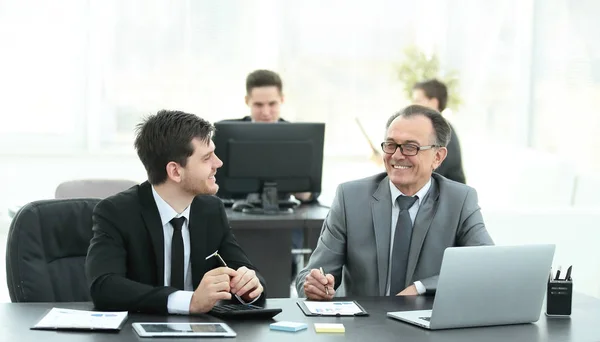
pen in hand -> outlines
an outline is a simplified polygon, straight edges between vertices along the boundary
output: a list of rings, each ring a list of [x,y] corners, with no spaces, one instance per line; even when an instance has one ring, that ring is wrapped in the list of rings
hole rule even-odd
[[[326,284],[325,288],[327,296],[328,295],[329,295],[328,287]],[[320,271],[323,276],[325,276],[325,274],[322,268],[323,267],[320,267]]]

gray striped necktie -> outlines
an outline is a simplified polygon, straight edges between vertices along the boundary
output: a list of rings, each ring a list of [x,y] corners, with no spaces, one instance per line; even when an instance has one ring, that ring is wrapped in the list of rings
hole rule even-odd
[[[395,230],[393,245],[391,265],[390,295],[394,296],[400,292],[405,288],[407,266],[413,225],[408,211],[410,207],[412,207],[418,198],[417,196],[411,197],[401,195],[397,197],[396,202],[400,210]]]

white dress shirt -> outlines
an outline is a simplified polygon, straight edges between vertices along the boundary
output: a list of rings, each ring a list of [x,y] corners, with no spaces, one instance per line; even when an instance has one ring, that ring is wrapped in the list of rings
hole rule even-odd
[[[184,249],[184,290],[177,291],[170,294],[168,298],[167,309],[170,314],[177,314],[188,315],[191,301],[194,290],[192,282],[192,276],[190,260],[190,237],[188,223],[189,223],[190,205],[179,215],[166,201],[164,201],[152,186],[152,193],[158,209],[163,229],[164,239],[164,286],[170,286],[171,282],[171,251],[172,237],[174,229],[170,222],[174,217],[185,217],[181,232],[182,234]],[[239,295],[234,296],[241,302],[247,304],[252,304],[262,296],[262,293],[250,302],[245,302]]]
[[[185,217],[186,219],[183,224],[181,232],[182,234],[184,249],[184,290],[175,292],[169,295],[167,306],[169,314],[189,314],[189,308],[194,289],[192,283],[192,279],[190,259],[190,237],[188,224],[189,220],[190,207],[188,206],[180,215],[165,201],[160,196],[152,186],[152,193],[158,209],[162,223],[164,238],[164,286],[170,286],[171,282],[171,249],[172,237],[174,229],[170,222],[174,217]]]
[[[390,250],[389,257],[386,291],[386,295],[390,296],[391,276],[391,268],[393,249],[393,244],[398,217],[400,210],[397,204],[396,200],[398,196],[402,196],[404,195],[390,180],[390,189],[392,205],[391,230]],[[408,212],[414,227],[414,222],[420,206],[424,198],[431,186],[431,177],[429,180],[414,196],[418,196],[418,200],[409,208]],[[417,290],[418,294],[422,294],[426,292],[425,286],[419,281],[415,281],[414,284]]]

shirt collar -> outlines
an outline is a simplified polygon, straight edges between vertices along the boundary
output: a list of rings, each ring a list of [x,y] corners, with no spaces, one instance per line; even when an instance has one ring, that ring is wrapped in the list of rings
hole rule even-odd
[[[152,185],[152,193],[158,209],[161,220],[163,226],[171,221],[174,217],[185,217],[189,223],[189,219],[190,205],[180,214],[179,214],[158,194]]]
[[[422,201],[429,190],[432,182],[431,177],[426,184],[414,195],[418,197],[417,204],[419,207],[421,202]],[[391,197],[392,205],[393,208],[397,205],[396,202],[397,197],[402,195],[405,196],[389,179]]]

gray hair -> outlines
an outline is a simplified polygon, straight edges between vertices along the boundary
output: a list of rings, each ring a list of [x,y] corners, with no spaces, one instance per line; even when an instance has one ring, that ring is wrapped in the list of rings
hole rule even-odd
[[[392,122],[397,118],[401,116],[407,118],[409,118],[418,115],[426,116],[432,123],[435,133],[435,145],[446,147],[450,141],[451,135],[451,129],[448,123],[438,111],[430,108],[418,105],[411,105],[394,114],[389,118],[386,124],[386,131],[388,130]]]

